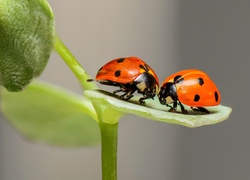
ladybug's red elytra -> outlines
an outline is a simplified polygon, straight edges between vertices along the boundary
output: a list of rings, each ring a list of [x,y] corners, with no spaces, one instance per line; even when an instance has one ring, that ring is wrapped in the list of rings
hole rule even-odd
[[[210,112],[204,107],[209,106],[214,106],[219,105],[221,100],[220,93],[218,89],[214,83],[207,74],[202,71],[195,69],[187,69],[189,70],[184,70],[177,72],[165,79],[160,89],[158,96],[160,103],[169,107],[171,112],[176,112],[177,104],[179,104],[181,108],[182,113],[187,114],[187,111],[182,104],[184,104],[191,107],[192,110],[206,113]],[[173,104],[173,107],[168,104]]]
[[[139,99],[140,105],[145,103],[144,99],[153,98],[158,93],[159,83],[158,77],[151,67],[144,62],[144,61],[137,57],[127,57],[125,58],[118,58],[110,61],[101,67],[97,73],[95,80],[96,81],[102,84],[113,86],[118,86],[120,89],[114,91],[113,93],[123,92],[125,93],[119,97],[124,100],[128,100],[133,97],[133,93],[136,91],[144,96]],[[92,79],[88,79],[88,81],[95,81]]]

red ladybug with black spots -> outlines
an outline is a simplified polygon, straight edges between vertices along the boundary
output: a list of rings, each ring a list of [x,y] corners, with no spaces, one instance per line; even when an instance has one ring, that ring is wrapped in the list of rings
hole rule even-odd
[[[101,67],[97,73],[95,80],[96,81],[102,84],[113,86],[117,86],[120,88],[112,93],[124,92],[125,93],[119,97],[124,100],[128,100],[133,97],[134,92],[136,91],[144,96],[139,99],[140,105],[145,103],[144,99],[153,98],[158,93],[159,83],[158,77],[151,67],[144,62],[144,61],[137,57],[127,57],[125,58],[119,58],[112,60]],[[87,81],[94,81],[92,78]]]
[[[218,89],[214,83],[207,74],[202,71],[195,69],[187,69],[189,70],[184,70],[177,72],[165,79],[160,89],[158,96],[160,103],[169,107],[171,112],[176,112],[177,104],[179,104],[181,108],[182,113],[187,114],[187,111],[182,104],[184,104],[191,107],[192,110],[206,113],[210,112],[204,107],[209,106],[214,106],[219,105],[221,100],[220,93]],[[168,105],[173,103],[173,106]]]

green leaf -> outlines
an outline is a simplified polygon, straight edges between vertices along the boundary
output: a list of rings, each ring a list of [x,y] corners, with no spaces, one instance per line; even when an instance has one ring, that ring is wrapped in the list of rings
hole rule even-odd
[[[20,91],[30,83],[33,78],[39,76],[44,69],[47,63],[53,49],[55,32],[54,17],[53,13],[47,1],[43,0],[1,0],[0,3],[0,84],[10,91]]]
[[[150,99],[146,100],[146,105],[140,105],[138,100],[139,98],[138,96],[134,98],[127,102],[119,99],[119,97],[108,92],[99,90],[87,90],[83,92],[85,96],[95,103],[103,104],[110,108],[113,108],[114,110],[143,117],[157,121],[165,122],[169,123],[182,125],[188,127],[193,127],[191,128],[207,125],[215,124],[227,119],[229,116],[232,110],[231,108],[221,105],[207,108],[210,112],[210,114],[200,114],[190,111],[186,114],[177,113],[169,112],[167,107],[160,104],[156,97],[154,101]],[[185,108],[188,110],[188,107]]]
[[[64,146],[73,146],[96,145],[100,140],[100,134],[96,114],[91,102],[85,98],[66,91],[54,86],[39,82],[32,82],[24,91],[16,93],[10,92],[3,89],[1,93],[2,98],[1,105],[3,113],[12,125],[23,135],[32,140],[40,141],[55,145]]]

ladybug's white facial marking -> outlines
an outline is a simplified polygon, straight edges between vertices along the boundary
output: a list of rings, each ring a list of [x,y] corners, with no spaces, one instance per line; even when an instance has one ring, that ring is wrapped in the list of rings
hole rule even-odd
[[[174,101],[171,96],[168,96],[164,99],[166,100],[166,104],[170,104],[174,102]]]
[[[155,94],[159,94],[159,86],[157,85],[155,85]]]
[[[145,82],[141,82],[137,84],[136,86],[142,93],[146,88],[147,87]]]

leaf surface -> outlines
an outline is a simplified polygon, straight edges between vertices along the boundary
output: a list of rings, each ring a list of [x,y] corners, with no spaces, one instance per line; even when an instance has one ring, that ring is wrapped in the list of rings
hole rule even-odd
[[[80,146],[93,145],[99,143],[100,139],[100,133],[95,112],[91,102],[82,96],[78,96],[60,88],[39,82],[33,82],[24,91],[16,93],[6,91],[2,89],[1,96],[1,104],[2,112],[10,123],[22,134],[29,139],[44,142],[55,145],[64,146]]]
[[[193,128],[202,126],[215,124],[226,120],[229,116],[232,110],[232,108],[221,105],[207,108],[210,112],[210,114],[200,114],[192,111],[188,111],[188,114],[184,114],[178,113],[168,112],[169,108],[160,104],[156,96],[154,100],[150,99],[146,100],[146,105],[139,105],[139,97],[137,96],[128,101],[127,102],[119,99],[119,97],[108,92],[100,90],[88,90],[84,92],[85,96],[89,98],[94,102],[106,105],[108,107],[113,108],[118,111],[126,113],[144,117],[152,120],[182,125],[184,126]],[[188,110],[191,109],[188,107],[184,107]]]
[[[49,5],[46,0],[1,0],[0,3],[0,84],[5,87],[9,91],[20,91],[26,87],[33,79],[41,74],[46,66],[54,46],[55,30],[54,15]]]

